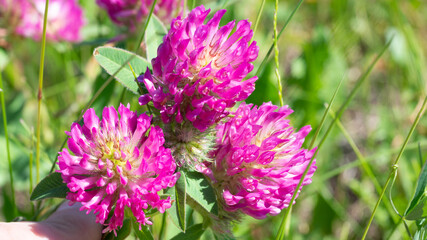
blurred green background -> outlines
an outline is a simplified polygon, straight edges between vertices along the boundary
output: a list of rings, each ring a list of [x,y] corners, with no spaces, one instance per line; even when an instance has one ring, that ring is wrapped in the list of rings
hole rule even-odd
[[[340,120],[342,127],[336,125],[319,152],[317,158],[317,170],[313,177],[313,183],[304,187],[293,209],[290,230],[290,239],[360,239],[379,195],[374,183],[384,186],[393,162],[422,104],[427,82],[426,73],[427,7],[424,1],[416,0],[400,1],[396,0],[305,0],[279,39],[280,74],[282,79],[284,103],[296,111],[291,116],[291,123],[297,128],[310,124],[313,130],[306,140],[308,144],[319,124],[325,109],[341,79],[345,79],[332,108],[335,112],[347,98],[355,84],[392,37],[392,44],[374,67],[367,80],[361,87]],[[47,43],[42,112],[42,148],[41,161],[42,177],[47,174],[65,138],[65,133],[92,96],[108,77],[101,69],[92,56],[93,49],[125,31],[113,25],[106,14],[92,1],[84,0],[79,3],[84,7],[87,23],[83,33],[84,42],[79,44]],[[29,197],[29,159],[34,152],[40,42],[15,36],[0,40],[0,69],[3,77],[9,135],[11,142],[11,154],[17,191],[17,203],[22,216],[32,218]],[[422,118],[399,163],[398,175],[391,193],[396,208],[403,213],[411,200],[421,168],[427,155],[427,119]],[[380,205],[368,235],[368,239],[410,239],[400,219],[391,207],[389,199],[385,197]],[[261,220],[246,217],[242,224],[235,224],[236,239],[274,239],[283,216],[279,215]],[[262,0],[201,1],[195,2],[215,9],[225,5],[228,11],[221,23],[244,19],[255,22]],[[268,101],[279,104],[274,59],[270,57],[257,82],[255,91],[247,101],[258,105]],[[255,38],[261,50],[252,75],[257,71],[273,41],[274,0],[267,0]],[[0,126],[0,192],[1,220],[11,221],[14,217],[10,209],[10,193],[4,129]],[[138,108],[137,97],[113,81],[92,105],[98,114],[105,105],[117,106],[123,94],[125,103],[134,103],[133,109]],[[278,29],[282,27],[299,1],[280,0],[279,4]],[[129,36],[128,40],[115,45],[131,51],[139,36]],[[161,221],[154,220],[153,232],[160,228]],[[411,232],[416,230],[415,222],[407,221]],[[168,224],[168,234],[173,237],[174,225]],[[53,202],[47,201],[43,206],[52,207]],[[420,145],[423,158],[419,156],[418,145]],[[329,115],[325,127],[332,121]],[[205,234],[204,239],[210,239],[211,235]],[[364,159],[368,164],[361,166]]]

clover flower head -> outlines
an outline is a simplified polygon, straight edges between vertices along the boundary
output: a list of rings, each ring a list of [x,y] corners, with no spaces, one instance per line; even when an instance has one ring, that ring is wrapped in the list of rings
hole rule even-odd
[[[153,0],[97,0],[96,3],[102,8],[106,10],[111,19],[115,24],[129,27],[131,31],[136,30],[136,26],[141,22],[143,18],[148,17]],[[177,8],[178,2],[177,0],[159,0],[156,4],[154,9],[154,13],[164,21],[170,23]]]
[[[61,41],[76,42],[80,41],[80,30],[85,25],[85,21],[81,7],[78,4],[76,0],[50,0],[49,4],[47,20],[46,36],[49,41]],[[18,19],[15,28],[15,32],[20,35],[38,40],[42,39],[44,15],[46,0],[2,0],[0,4],[3,11],[9,11],[3,15],[8,15]]]
[[[158,191],[174,186],[180,175],[175,173],[176,165],[169,149],[163,147],[164,139],[162,130],[157,126],[151,126],[151,118],[145,114],[139,115],[135,112],[130,111],[128,107],[120,105],[117,112],[113,106],[104,108],[101,121],[96,115],[94,109],[88,109],[84,115],[84,123],[81,127],[77,122],[71,126],[71,131],[66,133],[69,135],[68,146],[70,150],[63,149],[58,158],[59,171],[70,191],[66,196],[72,203],[81,201],[82,205],[80,210],[89,212],[93,210],[96,215],[96,221],[107,226],[104,231],[116,231],[123,223],[125,206],[130,208],[140,225],[151,224],[149,217],[145,216],[144,210],[155,209],[162,213],[171,206],[171,198],[164,199],[159,196]],[[110,214],[111,219],[107,220]]]
[[[301,149],[304,139],[311,129],[310,126],[305,126],[296,133],[286,118],[293,111],[286,106],[279,108],[269,103],[265,103],[258,108],[251,105],[242,103],[237,110],[234,117],[228,121],[217,126],[217,143],[218,147],[212,154],[215,160],[206,172],[210,176],[217,191],[220,195],[224,210],[234,212],[239,210],[243,213],[258,219],[266,218],[267,214],[276,215],[284,208],[288,207],[293,194],[308,164],[313,156],[315,150]],[[311,178],[316,168],[313,163],[304,179],[303,185],[311,184]]]
[[[226,10],[219,10],[206,24],[204,22],[211,9],[206,10],[203,5],[194,9],[184,18],[178,17],[172,21],[171,28],[157,51],[157,57],[152,60],[153,74],[148,71],[139,77],[139,81],[145,84],[148,93],[140,97],[140,104],[145,105],[151,101],[155,108],[159,109],[164,122],[176,121],[180,123],[186,120],[191,122],[200,132],[205,130],[228,114],[227,109],[233,107],[236,102],[244,100],[253,92],[257,76],[247,80],[243,80],[253,69],[252,63],[258,55],[259,48],[254,41],[250,43],[253,33],[250,27],[251,23],[246,20],[238,22],[233,21],[219,28],[219,23]]]

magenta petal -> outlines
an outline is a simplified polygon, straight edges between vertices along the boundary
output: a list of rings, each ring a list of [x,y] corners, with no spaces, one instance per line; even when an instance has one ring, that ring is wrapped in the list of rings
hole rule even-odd
[[[225,211],[238,211],[258,219],[264,218],[268,215],[278,215],[282,209],[288,207],[294,191],[298,193],[301,189],[295,189],[309,163],[313,157],[315,149],[309,151],[301,148],[305,137],[311,129],[308,125],[297,132],[290,126],[287,116],[293,111],[286,106],[281,108],[265,102],[261,107],[254,107],[250,104],[242,103],[232,117],[221,123],[217,127],[217,149],[210,153],[216,161],[209,165],[210,171],[206,171],[214,184],[221,187],[216,190],[221,192],[225,202]],[[311,178],[316,169],[316,165],[312,164],[304,180],[303,185],[311,184]]]
[[[157,57],[152,60],[153,70],[153,76],[149,83],[144,81],[149,93],[140,97],[140,104],[145,105],[152,101],[154,107],[160,111],[162,120],[166,123],[176,122],[181,123],[187,121],[191,122],[199,131],[204,132],[211,126],[217,123],[228,114],[226,109],[234,106],[236,102],[246,99],[253,91],[256,77],[244,82],[244,79],[254,67],[252,63],[258,55],[258,48],[255,42],[249,45],[253,34],[248,21],[244,20],[239,22],[234,33],[235,21],[230,22],[224,26],[218,28],[220,21],[226,10],[220,10],[205,24],[205,19],[210,10],[206,10],[202,5],[191,11],[186,18],[178,17],[172,21],[171,28],[163,40],[157,51]],[[149,90],[158,88],[159,92]]]
[[[96,214],[96,222],[108,225],[103,231],[115,231],[123,225],[125,206],[142,211],[149,207],[156,208],[163,212],[172,205],[169,199],[160,199],[160,191],[175,184],[179,174],[175,174],[176,166],[170,150],[164,148],[164,137],[161,127],[151,125],[152,117],[145,114],[140,115],[121,104],[117,112],[114,107],[105,107],[101,121],[94,115],[93,109],[89,109],[84,115],[85,119],[84,127],[74,123],[70,132],[69,147],[76,156],[70,154],[68,150],[64,149],[59,153],[58,162],[59,170],[70,191],[66,197],[72,202],[81,202],[84,207],[80,208],[88,213],[94,210]],[[151,224],[143,212],[138,212],[137,221],[142,224]],[[87,132],[88,128],[92,128],[92,133]],[[106,224],[108,216],[112,216]],[[114,213],[110,213],[114,207]]]

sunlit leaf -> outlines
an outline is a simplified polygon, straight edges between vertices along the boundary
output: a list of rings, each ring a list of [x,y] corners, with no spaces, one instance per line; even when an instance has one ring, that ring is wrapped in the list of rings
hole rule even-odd
[[[417,216],[423,215],[422,210],[426,199],[424,196],[425,189],[427,185],[427,168],[426,166],[427,160],[424,164],[418,179],[416,188],[415,193],[404,215],[406,219],[410,220],[414,220],[418,219],[412,217]],[[417,211],[413,213],[412,213],[415,209]],[[409,218],[407,217],[411,217],[411,219]]]
[[[135,222],[133,222],[133,227],[136,234],[138,238],[138,239],[143,240],[154,240],[154,238],[152,234],[147,225],[141,225],[141,230],[139,230],[139,223]]]
[[[31,195],[30,200],[35,201],[35,200],[39,200],[47,198],[65,198],[69,190],[66,184],[64,183],[60,173],[55,172],[49,175],[42,180],[35,188]]]
[[[130,63],[135,73],[139,75],[146,71],[147,67],[151,68],[151,64],[145,59],[131,52],[122,49],[111,47],[99,47],[94,50],[93,55],[100,65],[111,75],[119,71],[115,76],[116,80],[118,81],[133,93],[138,94],[138,86],[136,82],[135,83],[135,78],[129,66]]]
[[[171,239],[172,240],[183,240],[198,239],[201,237],[205,230],[203,227],[203,224],[197,224],[188,228],[185,233],[180,233]]]
[[[218,206],[216,200],[216,196],[213,188],[205,178],[203,174],[195,172],[186,172],[185,174],[186,176],[187,188],[187,195],[195,201],[202,207],[207,211],[216,215],[218,214]]]
[[[174,202],[174,203],[171,208],[167,209],[167,213],[172,221],[181,231],[185,232],[186,226],[186,211],[185,207],[186,201],[186,179],[184,174],[181,174],[181,177],[177,180],[176,184],[173,188],[169,188],[166,192],[167,193],[171,193],[171,198]]]

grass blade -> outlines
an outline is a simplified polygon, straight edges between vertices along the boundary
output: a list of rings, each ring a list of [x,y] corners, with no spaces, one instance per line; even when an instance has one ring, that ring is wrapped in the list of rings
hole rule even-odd
[[[384,195],[386,189],[387,189],[388,185],[393,177],[393,176],[397,170],[398,166],[397,165],[406,147],[408,142],[418,123],[425,109],[425,108],[427,101],[427,97],[425,97],[423,104],[417,115],[417,116],[407,136],[395,161],[391,170],[388,178],[384,186],[380,196],[374,208],[370,218],[363,234],[362,239],[363,240],[365,239],[369,230],[370,226],[371,225],[377,209]]]
[[[340,120],[335,118],[337,117],[333,111],[334,110],[330,110],[330,114],[332,118],[336,123],[344,136],[347,140],[357,157],[359,162],[360,162],[363,170],[373,184],[378,194],[381,194],[382,189],[380,184],[378,180],[372,170],[370,166],[367,162],[365,157],[363,155],[359,149],[351,136],[342,124]],[[392,218],[396,221],[398,220],[393,218],[395,216],[393,213],[393,209],[396,213],[396,209],[393,204],[391,197],[387,200],[390,200],[384,202],[389,213]]]
[[[344,79],[345,78],[342,78],[335,91],[323,115],[320,123],[310,144],[309,149],[312,149],[315,141],[326,119],[326,117],[332,105],[341,86]],[[286,231],[285,232],[286,227],[291,223],[287,222],[289,221],[291,216],[290,214],[292,210],[292,204],[290,204],[288,208],[285,211],[285,213],[280,226],[279,229],[278,235],[276,236],[276,240],[279,239],[283,239]],[[302,179],[304,179],[307,173],[309,168],[314,160],[316,153],[317,155],[317,149],[315,154],[310,161],[310,162],[303,175]],[[300,181],[296,189],[300,188],[302,184],[302,181]],[[291,203],[295,200],[296,194],[294,194],[291,200]]]
[[[296,189],[300,188],[304,179],[308,172],[311,166],[313,161],[322,145],[329,134],[337,119],[339,119],[350,102],[354,97],[358,90],[362,84],[367,78],[367,77],[377,62],[384,53],[391,43],[392,39],[390,39],[377,57],[376,57],[367,70],[356,83],[349,96],[346,100],[341,106],[339,110],[336,118],[332,121],[327,130],[325,134],[321,140],[316,151],[313,156],[306,168],[298,184]],[[295,191],[292,198],[290,202],[290,206],[286,209],[284,217],[280,226],[278,235],[276,236],[276,240],[283,239],[285,234],[284,229],[286,224],[286,220],[293,205],[291,205],[294,201],[296,197],[296,191]],[[329,111],[329,107],[327,110]]]
[[[253,36],[254,38],[259,22],[262,15],[263,10],[265,5],[266,0],[262,0],[262,2],[259,10],[257,16],[255,24],[253,30]]]
[[[323,115],[320,123],[315,133],[309,146],[309,149],[312,149],[317,138],[325,122],[327,115],[335,100],[337,94],[344,80],[344,77],[342,77],[332,97],[330,101],[327,105],[327,107]]]
[[[15,191],[14,184],[13,171],[12,164],[10,156],[10,152],[9,139],[7,128],[7,117],[5,103],[3,85],[2,76],[0,71],[0,90],[1,104],[3,121],[5,134],[6,144],[6,150],[8,163],[9,171],[9,175],[11,187],[11,200],[12,204],[13,212],[15,216],[17,215],[17,211],[15,197]]]
[[[281,79],[279,71],[280,66],[279,65],[279,49],[277,43],[278,38],[277,29],[277,20],[278,4],[278,0],[276,0],[275,3],[274,21],[273,26],[274,24],[274,44],[275,56],[274,56],[276,68],[275,70],[275,74],[277,79],[278,89],[278,95],[280,102],[280,106],[282,106],[282,108],[284,104],[283,101],[282,90],[282,86]]]
[[[335,120],[331,122],[325,134],[321,140],[318,146],[319,149],[323,144],[328,136],[334,125],[336,121],[336,120],[340,119],[343,114],[345,110],[360,88],[362,84],[363,84],[378,61],[389,47],[392,41],[392,37],[386,44],[384,47],[374,60],[370,65],[369,67],[364,73],[358,80],[352,90],[350,94],[345,101],[341,106],[338,111]]]
[[[274,47],[274,42],[265,56],[258,69],[255,75],[258,76],[259,76],[265,67],[266,64],[269,57],[272,52]],[[300,0],[297,5],[294,9],[282,28],[277,37],[279,39],[281,35],[284,31],[291,20],[296,12],[302,4],[303,0]]]
[[[354,161],[340,166],[326,173],[321,177],[318,180],[318,182],[323,182],[335,176],[340,174],[346,170],[356,167],[360,166],[362,162],[358,161]],[[368,162],[372,160],[377,158],[378,156],[382,154],[383,156],[386,155],[386,156],[398,153],[401,150],[399,149],[394,148],[387,152],[383,153],[377,153],[366,157],[366,159]],[[407,149],[415,149],[417,148],[417,144],[408,144]],[[427,142],[422,142],[422,146],[427,146]]]
[[[43,25],[42,43],[41,46],[40,64],[39,75],[39,82],[38,95],[37,93],[38,98],[37,117],[36,144],[36,181],[39,182],[40,178],[40,143],[41,121],[41,109],[42,93],[43,85],[44,63],[45,52],[46,42],[46,30],[47,22],[48,10],[49,0],[46,0],[45,7]]]
[[[158,0],[154,0],[151,7],[150,12],[145,23],[144,29],[142,34],[138,42],[138,44],[135,48],[135,51],[134,51],[136,54],[139,49],[144,39],[147,28],[153,13],[155,5],[156,5],[157,1]]]

